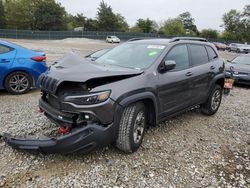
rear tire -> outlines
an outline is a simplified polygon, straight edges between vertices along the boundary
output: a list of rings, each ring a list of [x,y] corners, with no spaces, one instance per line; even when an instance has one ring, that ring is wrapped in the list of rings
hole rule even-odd
[[[146,113],[145,106],[142,102],[138,102],[130,105],[125,108],[122,115],[120,122],[119,129],[118,138],[116,141],[116,146],[121,150],[127,153],[131,153],[136,151],[140,146],[142,142],[144,136],[146,125]]]
[[[32,79],[30,75],[24,72],[18,71],[19,72],[14,72],[7,76],[5,80],[5,88],[10,94],[15,95],[23,94],[27,93],[30,89],[32,84]]]
[[[215,85],[214,89],[213,90],[209,96],[206,102],[207,103],[202,104],[201,107],[201,112],[206,115],[210,116],[215,114],[218,110],[220,106],[222,98],[222,89],[220,85]]]

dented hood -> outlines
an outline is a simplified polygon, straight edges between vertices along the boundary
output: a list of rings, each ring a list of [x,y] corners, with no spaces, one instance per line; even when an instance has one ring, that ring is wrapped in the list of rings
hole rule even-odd
[[[117,66],[107,65],[101,65],[94,62],[92,62],[86,59],[75,53],[71,52],[59,61],[54,64],[50,69],[47,74],[48,76],[53,78],[59,81],[60,83],[64,81],[85,82],[88,80],[96,78],[100,78],[118,76],[122,76],[137,75],[141,74],[144,70],[140,70],[127,68]]]

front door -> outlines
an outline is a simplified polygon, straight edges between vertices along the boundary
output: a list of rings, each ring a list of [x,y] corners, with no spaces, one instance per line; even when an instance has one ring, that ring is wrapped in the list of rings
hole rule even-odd
[[[188,49],[186,44],[180,44],[173,47],[166,56],[163,61],[170,60],[175,61],[176,65],[175,69],[161,74],[159,74],[158,96],[160,104],[160,113],[159,117],[160,119],[166,116],[174,113],[191,105],[190,103],[191,99],[190,86],[190,82],[189,75],[191,71],[189,59]]]

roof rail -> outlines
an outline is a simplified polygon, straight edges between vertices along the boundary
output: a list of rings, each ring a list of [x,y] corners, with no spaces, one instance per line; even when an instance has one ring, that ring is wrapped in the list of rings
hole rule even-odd
[[[175,37],[171,39],[170,42],[174,42],[182,40],[190,40],[195,41],[208,42],[208,40],[204,38],[194,37]]]
[[[128,42],[140,40],[143,40],[145,38],[132,38],[127,41]]]
[[[127,41],[128,42],[136,41],[141,40],[154,39],[159,39],[159,37],[139,37],[137,38],[132,38]]]

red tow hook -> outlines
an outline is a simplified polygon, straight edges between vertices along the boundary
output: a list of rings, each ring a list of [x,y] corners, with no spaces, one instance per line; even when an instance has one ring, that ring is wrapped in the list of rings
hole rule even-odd
[[[69,132],[70,130],[70,128],[68,127],[60,127],[58,130],[60,134],[65,134]]]
[[[42,113],[44,112],[44,110],[40,108],[38,108],[37,112]]]

